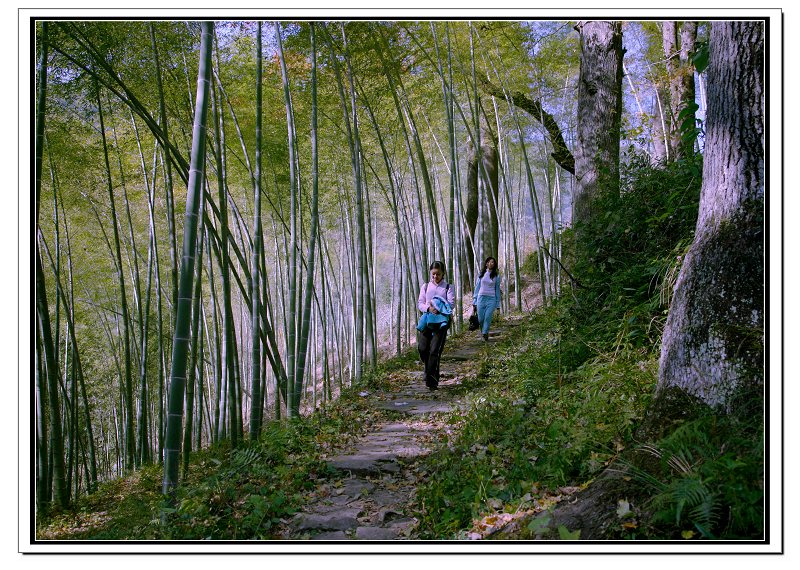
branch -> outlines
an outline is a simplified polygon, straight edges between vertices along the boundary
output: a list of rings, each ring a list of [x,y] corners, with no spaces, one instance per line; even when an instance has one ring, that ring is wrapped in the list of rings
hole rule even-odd
[[[546,247],[542,249],[551,259],[555,261],[568,276],[573,284],[580,288],[587,289],[591,288],[584,285],[575,277],[573,276],[561,262],[561,261],[550,253]]]
[[[520,92],[508,93],[509,101],[532,116],[544,126],[548,134],[554,149],[551,155],[558,165],[570,173],[574,175],[575,171],[575,163],[574,158],[563,138],[560,128],[551,114],[543,110],[540,100],[534,100]],[[482,89],[488,94],[506,100],[507,96],[503,89],[493,84],[487,78],[479,78]]]

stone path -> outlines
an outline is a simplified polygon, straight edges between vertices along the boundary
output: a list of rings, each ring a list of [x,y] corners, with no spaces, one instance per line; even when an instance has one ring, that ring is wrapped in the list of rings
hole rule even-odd
[[[415,467],[416,463],[431,450],[446,428],[445,416],[464,405],[464,391],[459,388],[464,380],[476,374],[476,367],[482,353],[509,328],[516,325],[515,321],[504,320],[490,334],[489,343],[485,343],[477,332],[469,332],[459,339],[449,339],[441,359],[439,390],[430,392],[424,384],[422,366],[418,361],[416,367],[395,372],[393,385],[398,386],[394,391],[365,394],[375,408],[399,413],[396,418],[376,425],[373,430],[356,441],[351,447],[327,460],[337,474],[317,487],[310,502],[291,521],[284,538],[331,541],[346,540],[405,540],[414,538],[416,522],[411,509],[418,482],[425,477]]]

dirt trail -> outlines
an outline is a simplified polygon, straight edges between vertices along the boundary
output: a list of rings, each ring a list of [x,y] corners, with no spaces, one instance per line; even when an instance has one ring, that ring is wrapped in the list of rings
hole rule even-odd
[[[336,540],[397,540],[414,539],[416,522],[411,511],[417,484],[426,477],[417,467],[418,462],[432,450],[437,440],[443,437],[447,428],[446,415],[465,405],[465,392],[461,385],[464,380],[474,376],[481,354],[488,349],[512,327],[517,325],[514,321],[504,320],[491,331],[489,343],[485,342],[477,332],[469,332],[459,339],[449,339],[441,359],[439,389],[432,392],[424,385],[422,364],[393,372],[393,390],[362,394],[374,408],[398,412],[393,419],[379,423],[352,445],[326,460],[336,473],[312,492],[312,500],[292,519],[284,539]]]

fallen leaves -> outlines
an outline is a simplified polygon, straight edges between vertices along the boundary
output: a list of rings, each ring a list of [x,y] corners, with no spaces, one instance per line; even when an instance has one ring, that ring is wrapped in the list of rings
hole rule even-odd
[[[479,540],[487,538],[517,522],[521,523],[533,518],[537,514],[549,509],[559,502],[581,490],[581,487],[560,487],[557,494],[549,494],[545,493],[540,496],[533,497],[531,493],[527,493],[520,499],[519,506],[512,512],[505,512],[501,510],[506,506],[499,498],[490,497],[485,502],[486,506],[496,511],[472,522],[474,523],[464,536],[469,540]],[[538,486],[534,484],[532,491],[538,494]],[[580,531],[576,531],[579,537]],[[576,534],[571,532],[570,536]]]
[[[496,513],[485,517],[475,522],[472,528],[467,534],[468,540],[481,540],[490,536],[515,521],[536,513],[533,509],[514,513]]]

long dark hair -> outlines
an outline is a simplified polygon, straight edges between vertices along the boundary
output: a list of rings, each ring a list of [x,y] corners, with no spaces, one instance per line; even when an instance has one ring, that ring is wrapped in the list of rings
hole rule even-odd
[[[432,271],[434,269],[438,269],[442,271],[443,278],[446,274],[446,269],[444,263],[440,261],[435,261],[429,266],[429,271]]]
[[[486,272],[488,263],[491,259],[495,262],[495,266],[490,275],[490,279],[495,279],[498,274],[498,265],[497,260],[493,257],[489,255],[484,262],[483,268],[479,275],[479,278],[482,278]]]

